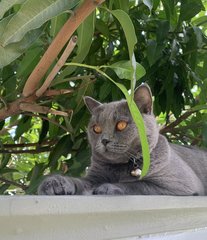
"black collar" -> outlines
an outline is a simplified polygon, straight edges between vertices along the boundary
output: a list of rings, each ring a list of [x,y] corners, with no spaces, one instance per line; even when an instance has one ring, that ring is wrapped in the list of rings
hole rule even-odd
[[[131,175],[135,177],[140,177],[141,173],[141,170],[143,166],[143,157],[141,156],[142,157],[137,158],[139,157],[135,158],[137,157],[132,157],[129,159],[128,166],[128,170]]]

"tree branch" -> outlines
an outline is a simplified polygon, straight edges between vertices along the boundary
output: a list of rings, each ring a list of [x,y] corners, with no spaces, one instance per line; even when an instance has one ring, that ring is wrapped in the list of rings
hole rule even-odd
[[[48,145],[51,146],[55,145],[58,141],[56,140],[52,140],[50,141],[43,141],[41,144],[37,142],[35,143],[27,143],[11,144],[3,144],[3,148],[5,149],[12,148],[24,148],[33,147],[48,146]]]
[[[65,132],[69,133],[68,129],[57,122],[45,116],[35,114],[31,113],[27,113],[29,112],[23,114],[25,115],[35,117],[37,117],[43,119],[44,119],[59,127],[60,128],[62,128]]]
[[[35,149],[18,150],[8,149],[0,149],[0,153],[3,154],[8,154],[6,153],[15,154],[27,154],[25,153],[31,154],[35,154],[39,153],[48,152],[52,151],[53,147],[49,146],[44,146],[46,147],[43,147]]]
[[[41,106],[37,104],[33,103],[22,103],[20,104],[20,108],[22,111],[35,112],[45,114],[51,113],[55,115],[58,115],[67,117],[68,115],[68,113],[61,111],[59,111],[54,109],[50,109],[50,108],[45,106]]]
[[[47,89],[50,85],[53,80],[57,74],[64,65],[67,59],[73,50],[76,45],[77,41],[77,36],[73,36],[70,40],[67,46],[62,55],[50,73],[46,79],[43,84],[36,92],[36,96],[38,97],[42,96]]]
[[[44,94],[44,96],[49,97],[50,97],[66,94],[73,93],[74,91],[73,90],[65,89],[49,89],[51,90],[47,90]]]
[[[106,0],[85,0],[75,11],[74,13],[68,20],[64,25],[55,38],[43,56],[40,61],[31,74],[28,79],[23,90],[23,96],[27,97],[28,96],[34,93],[40,81],[47,71],[53,62],[64,46],[81,23],[94,11],[97,6],[98,5],[105,1]]]
[[[0,177],[0,181],[5,183],[11,185],[18,187],[24,190],[24,191],[27,190],[28,187],[26,185],[22,184],[20,184],[16,182],[6,179],[2,177]]]
[[[189,117],[189,116],[195,112],[196,111],[188,111],[186,112],[178,118],[173,122],[161,129],[160,132],[162,134],[164,134],[168,132],[171,132],[172,130],[173,129],[183,121]]]
[[[85,19],[94,11],[97,6],[106,0],[85,0],[75,11],[74,13],[63,26],[59,33],[58,33],[53,41],[27,80],[23,90],[23,95],[18,99],[13,102],[7,104],[3,101],[4,107],[0,111],[0,120],[3,120],[7,118],[24,112],[20,107],[22,103],[29,103],[31,104],[36,102],[39,98],[35,95],[35,91],[38,87],[40,81],[47,71],[64,46],[71,37],[74,32]],[[54,113],[54,111],[51,112]]]

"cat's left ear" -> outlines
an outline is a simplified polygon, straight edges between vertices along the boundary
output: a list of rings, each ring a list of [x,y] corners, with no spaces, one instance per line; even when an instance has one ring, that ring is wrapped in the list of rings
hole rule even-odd
[[[141,113],[150,114],[152,114],[153,110],[153,106],[152,95],[151,90],[148,84],[144,83],[145,84],[141,84],[135,91],[134,96],[134,100],[138,107]]]
[[[88,96],[86,96],[82,99],[84,99],[85,104],[90,112],[93,114],[95,110],[98,106],[102,105],[101,103],[92,98]]]

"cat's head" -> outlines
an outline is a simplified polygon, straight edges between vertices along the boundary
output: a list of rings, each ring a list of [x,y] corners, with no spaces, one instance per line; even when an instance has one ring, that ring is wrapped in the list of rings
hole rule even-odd
[[[99,161],[111,163],[126,163],[132,156],[136,157],[141,155],[141,145],[139,135],[135,124],[130,113],[126,100],[117,101],[103,104],[97,101],[90,97],[85,97],[84,100],[87,107],[92,115],[88,127],[88,136],[92,151],[93,154]],[[134,100],[142,114],[145,124],[150,150],[154,148],[157,143],[159,134],[157,125],[154,116],[152,112],[152,97],[150,89],[147,84],[141,84],[136,90],[134,96]]]

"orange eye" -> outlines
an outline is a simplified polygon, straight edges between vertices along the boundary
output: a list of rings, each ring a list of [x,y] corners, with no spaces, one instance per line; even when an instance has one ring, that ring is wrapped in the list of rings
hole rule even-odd
[[[127,127],[128,123],[126,121],[122,120],[123,121],[119,121],[116,126],[116,128],[118,131],[122,131],[123,130]]]
[[[98,134],[102,133],[102,128],[98,125],[94,125],[93,128],[94,132]]]

